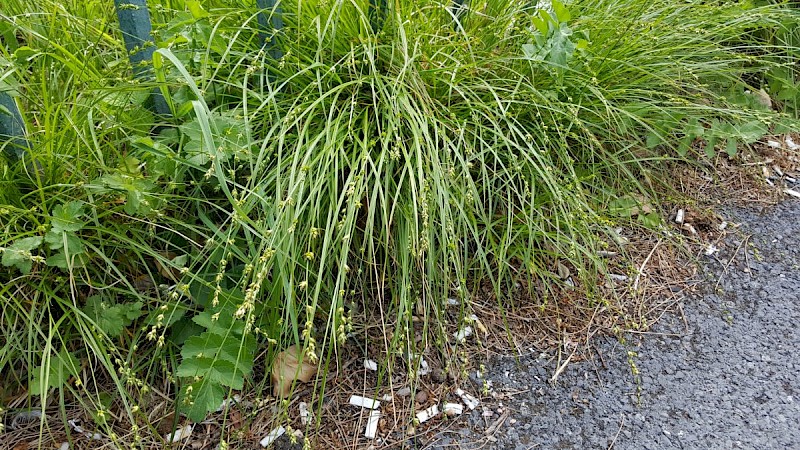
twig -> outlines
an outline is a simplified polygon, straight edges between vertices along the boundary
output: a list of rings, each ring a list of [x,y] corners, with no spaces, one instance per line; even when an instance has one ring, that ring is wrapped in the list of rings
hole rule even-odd
[[[566,359],[557,369],[554,373],[550,380],[551,384],[555,384],[557,381],[557,379],[560,375],[566,368],[577,350],[577,344],[572,352]]]
[[[729,267],[738,254],[739,250],[745,245],[746,245],[752,235],[747,235],[733,253],[733,254],[726,264],[724,265],[722,273],[718,279],[715,285],[714,290],[716,292],[722,280],[727,272]],[[745,252],[746,255],[746,249]]]
[[[619,428],[612,441],[607,448],[607,450],[611,450],[613,447],[624,425],[624,414],[620,414],[621,420],[621,422]]]
[[[488,427],[484,433],[485,436],[493,435],[503,424],[510,415],[510,412],[507,408],[496,421],[489,427]]]
[[[660,238],[659,240],[650,252],[643,262],[638,271],[632,287],[634,294],[637,290],[640,279],[645,267],[653,255],[656,249],[658,248],[662,241]]]

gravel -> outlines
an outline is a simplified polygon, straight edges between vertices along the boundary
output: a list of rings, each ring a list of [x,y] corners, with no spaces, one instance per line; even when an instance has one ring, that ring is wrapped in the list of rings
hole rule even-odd
[[[742,224],[741,231],[729,239],[723,251],[705,259],[708,280],[704,294],[683,300],[684,317],[667,315],[648,335],[629,336],[625,344],[610,338],[598,343],[602,357],[568,366],[554,385],[549,384],[556,362],[533,354],[518,361],[511,357],[498,358],[485,364],[489,371],[483,376],[504,399],[486,403],[462,417],[426,447],[434,449],[575,449],[598,448],[635,449],[779,449],[800,448],[800,244],[800,201],[790,200],[762,213],[748,209],[729,210],[727,217]],[[491,434],[486,433],[505,413],[507,417]],[[740,251],[731,266],[724,268],[738,246]],[[640,374],[637,381],[634,364]]]

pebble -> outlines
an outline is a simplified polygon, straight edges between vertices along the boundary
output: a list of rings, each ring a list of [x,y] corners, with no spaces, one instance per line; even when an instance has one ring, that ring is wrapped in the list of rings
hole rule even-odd
[[[415,398],[415,402],[418,404],[423,404],[427,402],[429,396],[425,390],[421,390],[416,394]]]

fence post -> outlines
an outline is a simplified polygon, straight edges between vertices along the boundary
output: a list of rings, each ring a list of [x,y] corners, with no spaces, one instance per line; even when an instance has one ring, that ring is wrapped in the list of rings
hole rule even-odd
[[[386,13],[387,5],[387,0],[370,0],[369,3],[368,16],[370,25],[372,29],[373,33],[377,34],[380,29],[382,28]]]
[[[152,80],[152,58],[155,48],[155,42],[151,34],[152,26],[146,0],[114,0],[116,12],[131,65],[132,65],[134,78],[145,80]],[[170,109],[160,90],[156,88],[152,94],[153,108],[156,113],[163,116],[171,115]]]
[[[284,56],[279,44],[278,35],[283,28],[282,8],[277,0],[257,0],[257,7],[261,10],[258,14],[258,21],[260,29],[260,35],[262,46],[273,60],[279,60]]]
[[[465,6],[466,0],[453,0],[452,8],[452,12],[454,19],[454,28],[456,31],[463,30],[461,19],[466,11],[467,7]]]
[[[0,94],[0,144],[4,144],[3,146],[7,154],[18,159],[22,159],[25,153],[30,147],[30,145],[26,138],[25,125],[15,100],[8,92],[2,91]]]

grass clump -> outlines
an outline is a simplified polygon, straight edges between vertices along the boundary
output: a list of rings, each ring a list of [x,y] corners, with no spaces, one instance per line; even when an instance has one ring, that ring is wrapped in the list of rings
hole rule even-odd
[[[406,2],[375,11],[360,1],[311,1],[282,5],[283,30],[270,30],[268,48],[259,45],[256,9],[228,2],[151,1],[157,49],[153,61],[154,82],[132,82],[111,4],[96,2],[11,1],[2,8],[2,86],[13,86],[28,122],[33,165],[4,161],[0,199],[3,329],[0,363],[6,398],[29,394],[18,406],[46,408],[57,390],[60,403],[79,401],[112,440],[125,421],[144,427],[153,388],[176,400],[174,407],[199,422],[233,390],[262,391],[269,362],[289,344],[300,345],[306,358],[329,368],[348,339],[366,339],[368,325],[378,323],[386,330],[382,348],[367,351],[385,361],[435,350],[448,365],[455,357],[448,336],[470,315],[468,298],[487,284],[503,308],[510,287],[519,280],[541,280],[557,286],[558,264],[573,268],[575,282],[588,292],[602,267],[594,252],[610,228],[628,218],[657,181],[658,162],[668,158],[698,159],[755,142],[777,124],[791,123],[793,108],[796,11],[781,3],[608,0],[533,5],[509,0],[476,1],[460,12],[433,0]],[[156,118],[145,106],[152,88],[162,90],[173,116]],[[763,86],[780,101],[775,112],[752,94]],[[445,313],[444,301],[453,296],[463,301],[455,324]],[[654,212],[637,217],[647,226],[658,227],[661,217]],[[533,292],[534,301],[545,302],[551,293]]]

